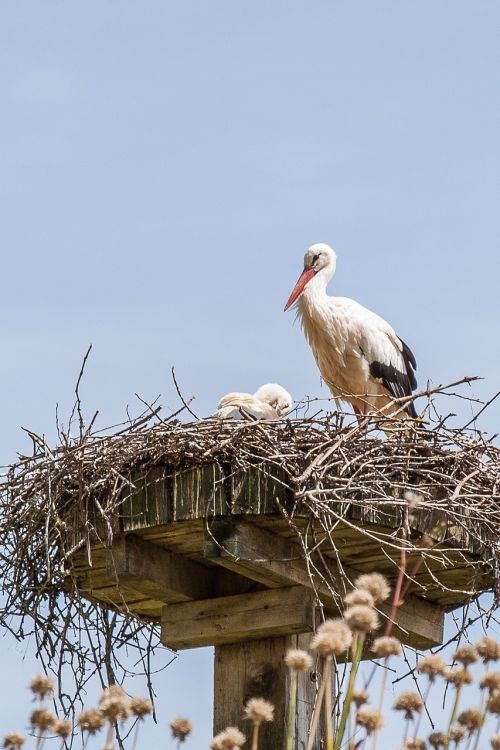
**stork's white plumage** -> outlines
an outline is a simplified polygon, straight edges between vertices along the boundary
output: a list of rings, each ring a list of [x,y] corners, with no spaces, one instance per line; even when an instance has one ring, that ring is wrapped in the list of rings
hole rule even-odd
[[[218,405],[217,417],[224,419],[241,419],[245,418],[276,420],[282,417],[291,409],[293,402],[291,395],[281,386],[277,384],[264,384],[254,394],[233,392],[228,394],[221,399]]]
[[[326,287],[336,270],[336,254],[327,244],[320,243],[310,246],[304,257],[304,269],[285,306],[286,312],[296,300],[301,324],[323,378],[335,398],[350,402],[360,422],[364,414],[372,413],[417,418],[413,402],[408,403],[404,409],[391,403],[394,399],[409,396],[416,387],[415,369],[416,363],[413,353],[385,320],[353,300],[341,297],[331,297],[326,294]]]

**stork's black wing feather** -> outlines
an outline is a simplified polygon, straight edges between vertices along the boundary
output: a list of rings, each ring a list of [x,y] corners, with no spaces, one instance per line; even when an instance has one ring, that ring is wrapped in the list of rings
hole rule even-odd
[[[412,391],[417,387],[417,383],[414,370],[416,369],[416,360],[411,350],[403,340],[399,339],[402,346],[402,354],[405,367],[403,372],[392,365],[376,361],[370,363],[370,373],[373,377],[381,380],[389,392],[396,398],[402,398],[411,395]],[[405,410],[411,418],[417,418],[417,414],[413,402],[406,404]]]

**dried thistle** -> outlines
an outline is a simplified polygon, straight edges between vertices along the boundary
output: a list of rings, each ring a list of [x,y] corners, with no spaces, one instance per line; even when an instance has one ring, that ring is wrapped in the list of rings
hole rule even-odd
[[[179,717],[170,722],[170,726],[172,733],[172,737],[177,739],[181,742],[185,741],[186,737],[190,735],[192,731],[192,726],[191,722],[187,719],[183,717]]]
[[[498,660],[500,657],[500,643],[492,637],[488,636],[485,636],[476,643],[476,648],[480,656],[485,663]]]
[[[289,669],[297,671],[306,671],[312,667],[313,661],[310,655],[306,651],[299,649],[289,649],[285,656],[285,663]]]
[[[153,709],[152,703],[149,699],[141,697],[133,697],[130,701],[130,708],[132,715],[136,716],[138,719],[143,720],[143,717],[152,713]]]
[[[365,728],[367,734],[370,735],[372,732],[377,731],[382,728],[383,724],[382,716],[379,710],[366,707],[364,708],[359,708],[356,714],[356,723]]]
[[[355,587],[369,591],[373,598],[376,604],[384,601],[390,596],[390,587],[386,578],[382,575],[378,573],[371,573],[359,576],[354,583]]]
[[[468,729],[470,733],[480,728],[483,722],[483,716],[481,710],[472,708],[464,710],[458,717],[458,723]]]
[[[17,750],[23,746],[25,739],[22,735],[16,732],[11,732],[5,736],[3,742],[3,748],[6,748],[6,750]]]
[[[427,675],[430,681],[433,682],[438,675],[444,676],[447,672],[447,668],[445,662],[436,654],[430,654],[417,662],[417,670],[422,673]]]
[[[444,732],[436,731],[429,735],[428,740],[429,743],[432,747],[437,749],[445,747],[448,741],[447,735]]]
[[[264,722],[269,722],[274,720],[274,705],[268,701],[262,698],[250,698],[246,703],[244,707],[244,717],[252,721],[255,725],[259,725]]]
[[[386,658],[392,655],[400,656],[402,652],[401,643],[397,638],[389,636],[383,636],[374,640],[371,650],[377,658],[385,657]]]
[[[227,727],[227,728],[215,736],[210,743],[211,750],[234,750],[235,748],[239,748],[246,742],[246,737],[237,727]]]
[[[396,699],[392,707],[396,710],[405,711],[405,719],[412,719],[415,712],[420,713],[424,705],[421,697],[416,693],[411,691],[407,691],[400,694]]]
[[[487,710],[491,713],[496,715],[500,715],[500,690],[495,689],[490,693],[487,706]]]
[[[459,666],[455,666],[448,671],[445,676],[446,681],[450,684],[453,684],[458,687],[467,684],[472,684],[473,678],[471,672],[464,667]]]
[[[99,699],[99,705],[101,713],[111,722],[127,719],[131,715],[130,699],[122,688],[118,685],[113,684],[103,691]]]
[[[458,743],[465,737],[466,731],[465,727],[458,724],[455,724],[450,727],[449,734],[449,739],[454,742]]]
[[[56,720],[56,716],[51,710],[44,708],[40,708],[34,710],[31,715],[30,719],[30,723],[32,727],[37,728],[42,732],[46,731],[46,730],[51,728]]]
[[[491,693],[491,691],[500,689],[500,672],[496,671],[489,671],[484,674],[480,680],[480,689],[488,689]]]
[[[320,625],[311,643],[311,649],[318,652],[322,656],[327,656],[332,655],[339,656],[347,651],[352,643],[352,632],[344,621],[340,619],[331,619],[326,621]]]
[[[373,607],[375,603],[374,599],[372,595],[367,589],[359,588],[355,588],[348,594],[344,597],[344,602],[348,607],[356,605],[361,605],[366,606]]]
[[[358,708],[366,703],[367,703],[369,695],[367,690],[359,689],[353,689],[351,696],[352,701]]]
[[[479,659],[479,654],[476,648],[469,644],[464,644],[457,649],[453,655],[453,659],[461,663],[466,667],[471,664],[477,662]]]
[[[88,709],[81,712],[77,720],[77,722],[82,731],[87,731],[90,735],[94,735],[98,731],[106,724],[105,720],[101,712],[96,709]]]
[[[414,737],[415,738],[410,738],[406,740],[406,742],[404,746],[404,750],[426,750],[426,744],[424,740],[420,738]]]
[[[350,629],[354,632],[368,633],[377,630],[379,626],[379,619],[376,611],[370,607],[362,605],[355,605],[344,611],[344,619]]]
[[[492,747],[493,750],[500,750],[500,734],[494,734],[490,739],[490,743]]]
[[[51,679],[45,675],[37,675],[31,680],[30,684],[30,688],[32,692],[42,700],[46,697],[51,698],[53,695],[53,683]]]
[[[73,730],[73,725],[71,721],[66,719],[59,719],[54,722],[52,728],[52,732],[57,735],[63,738],[67,738],[71,734]]]

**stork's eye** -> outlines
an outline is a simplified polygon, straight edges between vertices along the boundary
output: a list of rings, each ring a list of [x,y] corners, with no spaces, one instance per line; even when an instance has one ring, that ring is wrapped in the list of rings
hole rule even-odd
[[[320,255],[319,254],[315,254],[313,257],[312,262],[313,267],[319,259],[320,257]]]

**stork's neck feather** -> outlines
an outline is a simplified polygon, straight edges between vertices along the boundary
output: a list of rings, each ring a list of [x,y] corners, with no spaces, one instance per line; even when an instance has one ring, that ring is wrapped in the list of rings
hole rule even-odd
[[[331,264],[329,264],[316,273],[312,279],[307,284],[298,301],[298,311],[301,316],[313,315],[315,310],[321,309],[327,304],[330,299],[326,292],[327,285],[335,273],[335,267]]]

